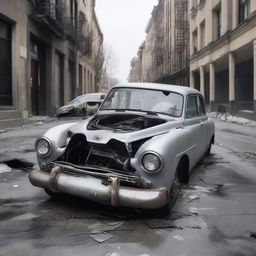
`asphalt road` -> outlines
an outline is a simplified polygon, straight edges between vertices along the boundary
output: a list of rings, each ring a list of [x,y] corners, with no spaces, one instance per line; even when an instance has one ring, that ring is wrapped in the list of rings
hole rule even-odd
[[[52,200],[40,189],[33,187],[29,182],[27,177],[28,173],[17,169],[11,170],[0,164],[0,255],[48,255],[104,255],[113,256],[139,255],[202,256],[223,255],[227,256],[256,255],[256,200],[256,128],[246,127],[216,120],[216,144],[213,148],[211,157],[206,158],[193,170],[189,186],[183,188],[171,215],[164,217],[155,212],[148,212],[129,209],[117,209],[70,197],[63,197],[57,200]],[[11,158],[22,158],[36,163],[36,156],[33,150],[35,138],[48,128],[60,122],[68,122],[69,120],[53,121],[37,126],[30,126],[17,129],[12,129],[0,134],[0,160]]]

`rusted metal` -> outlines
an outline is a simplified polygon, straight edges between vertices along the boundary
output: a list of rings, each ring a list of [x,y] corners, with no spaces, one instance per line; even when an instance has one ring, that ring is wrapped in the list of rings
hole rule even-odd
[[[97,202],[111,205],[129,207],[149,209],[155,209],[159,208],[163,206],[167,203],[168,194],[166,188],[154,189],[147,189],[135,188],[123,186],[119,186],[118,178],[112,178],[112,183],[109,185],[103,185],[101,179],[89,176],[75,176],[64,173],[61,171],[56,173],[58,178],[54,181],[56,182],[54,188],[56,192],[60,192],[78,196]],[[50,173],[45,171],[35,170],[29,174],[29,178],[32,184],[39,187],[50,189]]]
[[[111,192],[110,190],[111,198],[111,205],[116,206],[118,206],[119,202],[119,194],[120,180],[116,177],[112,177],[110,178],[112,182],[111,185]]]
[[[57,192],[56,187],[55,189],[58,178],[58,175],[61,170],[59,166],[56,167],[54,167],[50,173],[49,178],[49,189],[53,192]]]

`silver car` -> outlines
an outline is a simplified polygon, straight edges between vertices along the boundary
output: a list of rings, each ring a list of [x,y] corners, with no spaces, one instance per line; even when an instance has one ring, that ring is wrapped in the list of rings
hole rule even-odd
[[[44,188],[51,196],[60,193],[65,193],[78,196],[101,203],[117,206],[152,209],[161,208],[170,209],[174,203],[181,183],[188,183],[191,170],[204,155],[210,152],[214,139],[215,134],[214,123],[206,115],[203,97],[197,90],[186,87],[162,84],[136,83],[115,86],[109,92],[95,116],[81,122],[60,125],[50,129],[44,135],[37,139],[35,146],[40,168],[30,173],[29,177],[32,184]]]
[[[78,96],[68,103],[68,104],[61,107],[57,110],[56,116],[67,115],[74,115],[78,114],[91,115],[96,113],[99,106],[102,102],[106,94],[102,93],[88,93],[90,94],[85,94]]]

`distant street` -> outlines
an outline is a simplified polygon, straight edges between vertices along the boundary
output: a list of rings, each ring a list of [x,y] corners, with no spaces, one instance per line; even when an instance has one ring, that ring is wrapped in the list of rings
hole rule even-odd
[[[28,173],[23,171],[9,169],[4,165],[0,163],[0,256],[24,255],[29,256],[40,255],[54,256],[58,255],[77,256],[87,255],[100,256],[104,255],[113,256],[139,255],[178,256],[217,256],[222,255],[229,256],[256,256],[256,128],[215,120],[216,128],[216,143],[212,149],[212,155],[204,160],[193,170],[189,185],[183,188],[171,215],[163,217],[158,213],[127,209],[117,209],[75,198],[63,197],[57,200],[51,200],[44,191],[31,185],[27,177]],[[33,124],[19,128],[7,129],[6,133],[0,133],[0,161],[15,158],[21,158],[35,163],[38,169],[34,147],[35,139],[47,129],[57,124],[65,122],[74,122],[75,119],[51,119],[35,126]]]

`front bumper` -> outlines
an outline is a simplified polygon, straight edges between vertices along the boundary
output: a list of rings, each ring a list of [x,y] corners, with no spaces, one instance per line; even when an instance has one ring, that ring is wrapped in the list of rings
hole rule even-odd
[[[32,171],[29,175],[30,182],[35,186],[49,189],[54,192],[58,192],[65,193],[85,198],[97,202],[110,205],[146,209],[157,209],[167,204],[168,198],[167,188],[153,189],[144,189],[124,186],[120,186],[120,181],[118,177],[111,177],[111,182],[108,186],[102,183],[102,179],[89,176],[90,175],[78,176],[71,175],[61,171],[61,168],[55,167],[50,173],[39,170]]]

